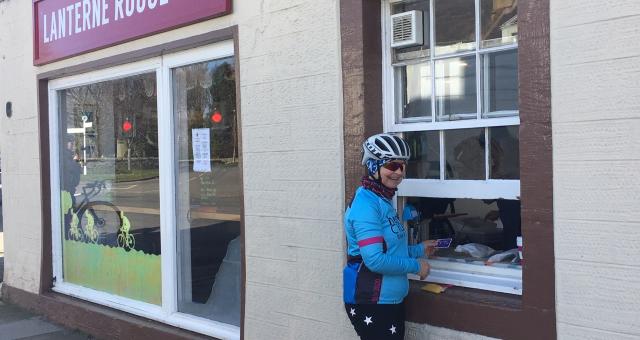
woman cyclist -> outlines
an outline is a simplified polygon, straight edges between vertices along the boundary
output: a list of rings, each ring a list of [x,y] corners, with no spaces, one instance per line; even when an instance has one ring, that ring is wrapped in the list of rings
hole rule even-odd
[[[364,176],[345,214],[344,222],[348,245],[348,262],[343,274],[345,310],[356,332],[362,340],[379,339],[404,339],[404,325],[405,317],[403,301],[408,292],[409,286],[407,274],[414,273],[425,279],[429,272],[429,266],[422,256],[431,251],[434,241],[428,241],[412,246],[408,246],[407,233],[394,208],[392,201],[398,186],[404,178],[406,163],[410,156],[410,150],[407,143],[399,137],[387,134],[378,134],[368,138],[362,145],[363,153],[362,163],[367,168],[368,176]]]

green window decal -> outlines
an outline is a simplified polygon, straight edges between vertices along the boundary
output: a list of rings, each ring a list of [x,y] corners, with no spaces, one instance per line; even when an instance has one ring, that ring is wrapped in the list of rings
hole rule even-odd
[[[62,282],[161,306],[161,262],[158,129],[157,100],[156,87],[155,71],[106,81],[58,90],[59,148],[59,173],[61,208]]]

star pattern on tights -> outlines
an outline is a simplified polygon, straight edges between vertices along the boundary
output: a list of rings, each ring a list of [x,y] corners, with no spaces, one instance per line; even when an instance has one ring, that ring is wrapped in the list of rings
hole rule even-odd
[[[396,329],[395,325],[392,325],[390,329],[389,329],[391,333],[391,334],[395,334],[396,333]]]
[[[351,308],[349,313],[350,313],[351,316],[355,316],[356,314],[355,309],[353,308]]]
[[[367,325],[367,326],[372,323],[373,323],[372,318],[373,317],[366,316],[364,320],[364,321]]]

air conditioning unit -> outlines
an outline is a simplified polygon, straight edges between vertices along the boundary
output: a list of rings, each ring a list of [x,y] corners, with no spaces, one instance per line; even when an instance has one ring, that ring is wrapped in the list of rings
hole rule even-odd
[[[394,48],[409,47],[423,44],[423,26],[422,11],[414,10],[391,15],[391,28],[392,36],[391,47]]]

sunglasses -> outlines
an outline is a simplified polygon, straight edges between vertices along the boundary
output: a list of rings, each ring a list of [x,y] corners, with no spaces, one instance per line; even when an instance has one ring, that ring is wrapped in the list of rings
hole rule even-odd
[[[388,162],[381,166],[384,167],[386,169],[394,172],[398,170],[399,169],[402,171],[404,171],[406,164],[407,163],[401,162]]]

